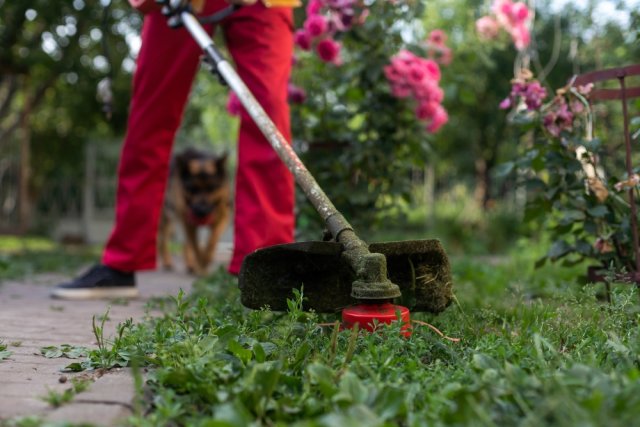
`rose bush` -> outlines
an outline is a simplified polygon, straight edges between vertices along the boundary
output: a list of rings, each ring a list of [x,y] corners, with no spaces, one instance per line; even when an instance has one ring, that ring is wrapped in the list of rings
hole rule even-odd
[[[588,101],[591,86],[575,86],[571,83],[555,92],[553,97],[547,95],[548,91],[526,70],[514,80],[512,92],[502,104],[503,108],[511,108],[512,122],[521,125],[528,142],[523,145],[520,158],[505,165],[505,172],[517,170],[520,178],[529,191],[525,218],[547,225],[554,241],[541,262],[562,260],[565,265],[572,265],[587,259],[597,260],[597,268],[632,273],[636,271],[630,219],[631,209],[625,193],[630,188],[638,189],[637,174],[630,177],[625,173],[623,154],[610,152],[604,143],[593,136],[592,110]]]
[[[519,54],[516,64],[517,74],[512,81],[511,93],[499,104],[502,109],[510,109],[509,117],[511,122],[521,127],[521,152],[516,160],[502,165],[502,175],[514,174],[527,190],[525,219],[547,227],[553,241],[546,255],[538,261],[539,266],[548,260],[553,262],[561,260],[564,265],[572,265],[588,259],[596,260],[595,270],[614,269],[618,272],[636,273],[636,266],[631,221],[631,206],[623,193],[631,187],[637,190],[636,174],[629,176],[625,173],[623,150],[614,151],[593,135],[593,112],[588,98],[593,86],[576,86],[571,82],[554,92],[542,85],[524,65],[529,62],[533,11],[529,10],[525,3],[508,0],[493,0],[490,15],[481,17],[476,23],[476,30],[482,40],[498,39],[501,31],[508,33]]]
[[[429,134],[436,132],[447,122],[448,116],[443,104],[445,95],[441,86],[442,66],[451,62],[452,54],[446,45],[446,35],[441,31],[427,32],[419,22],[425,7],[420,0],[377,0],[364,2],[359,0],[312,0],[306,5],[304,21],[295,34],[297,50],[291,87],[304,91],[303,102],[292,104],[292,121],[296,146],[305,163],[335,204],[351,222],[361,226],[371,226],[385,209],[393,207],[398,197],[411,198],[411,169],[424,167],[429,151]],[[317,217],[310,206],[301,201],[300,227]],[[309,229],[318,229],[314,223]]]

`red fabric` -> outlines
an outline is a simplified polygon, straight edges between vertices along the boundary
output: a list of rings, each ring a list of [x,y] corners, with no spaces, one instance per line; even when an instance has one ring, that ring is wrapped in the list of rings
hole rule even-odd
[[[133,81],[133,94],[130,108],[129,125],[119,165],[115,225],[104,251],[102,263],[120,270],[133,271],[155,268],[157,229],[166,185],[172,146],[198,65],[201,51],[185,29],[170,29],[161,13],[153,12],[145,16],[142,34],[142,44]],[[245,255],[259,248],[293,241],[294,219],[293,209],[294,191],[293,178],[254,123],[243,110],[238,145],[238,168],[236,181],[234,254],[228,271],[237,273]],[[286,97],[293,45],[292,10],[287,8],[265,8],[261,2],[240,10],[220,24],[238,72],[284,136],[290,141],[289,111]],[[227,6],[223,0],[211,0],[206,4],[205,15]]]

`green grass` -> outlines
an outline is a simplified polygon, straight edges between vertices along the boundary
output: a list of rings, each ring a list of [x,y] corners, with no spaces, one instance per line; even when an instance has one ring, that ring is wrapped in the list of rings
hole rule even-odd
[[[5,280],[22,278],[34,274],[49,272],[71,272],[88,263],[94,262],[100,257],[96,247],[75,247],[61,246],[48,239],[37,237],[26,237],[0,236],[0,282]]]
[[[581,279],[587,265],[565,268],[552,264],[534,270],[533,263],[545,252],[545,243],[515,238],[510,251],[496,257],[452,256],[454,284],[458,303],[439,316],[413,313],[411,318],[433,325],[447,336],[459,339],[456,343],[441,336],[425,325],[416,323],[411,338],[405,339],[397,326],[383,327],[374,334],[335,328],[336,316],[301,312],[301,295],[290,301],[289,312],[249,311],[240,305],[236,279],[221,271],[196,283],[194,293],[154,302],[166,314],[137,323],[128,321],[118,326],[115,338],[103,336],[105,316],[94,316],[93,329],[99,347],[68,366],[69,371],[132,366],[138,391],[134,414],[125,424],[136,426],[176,425],[181,426],[515,426],[640,426],[640,374],[639,295],[634,286],[613,283],[612,304],[603,302],[603,285],[585,285]],[[43,350],[64,354],[64,345]]]
[[[439,316],[413,313],[414,319],[429,323],[460,342],[450,341],[417,323],[410,339],[402,338],[398,326],[386,327],[374,334],[338,329],[331,324],[337,316],[321,316],[300,311],[300,298],[290,301],[289,313],[244,310],[239,302],[235,279],[221,272],[199,282],[193,295],[177,297],[165,307],[167,314],[140,324],[124,323],[113,340],[100,339],[102,351],[92,353],[82,367],[134,366],[140,390],[137,413],[127,424],[139,426],[172,425],[205,426],[381,426],[496,425],[513,426],[638,425],[637,415],[640,411],[640,343],[638,329],[638,294],[631,285],[613,285],[613,304],[602,303],[600,285],[580,285],[577,279],[583,268],[564,269],[551,265],[535,271],[531,266],[540,250],[521,240],[512,254],[492,266],[484,260],[458,258],[453,263],[458,303]],[[142,381],[142,368],[150,369]]]
[[[401,199],[390,201],[394,208],[381,217],[381,226],[373,230],[357,230],[366,242],[376,242],[415,239],[440,239],[449,254],[456,255],[508,254],[519,237],[530,234],[529,226],[522,223],[522,216],[513,205],[502,201],[488,210],[481,208],[468,193],[464,186],[456,186],[452,191],[442,194],[432,203],[409,204]]]

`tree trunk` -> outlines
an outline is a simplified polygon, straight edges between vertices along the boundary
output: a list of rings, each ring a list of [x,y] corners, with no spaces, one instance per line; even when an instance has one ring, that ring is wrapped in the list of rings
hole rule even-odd
[[[31,212],[30,193],[29,189],[30,185],[31,169],[30,165],[31,159],[31,134],[30,121],[31,105],[30,98],[26,96],[25,101],[24,110],[21,119],[22,134],[20,140],[20,158],[19,181],[19,225],[20,233],[26,233],[30,227]],[[28,79],[25,82],[25,90],[28,85]]]
[[[480,157],[475,160],[475,181],[474,198],[477,204],[487,210],[490,201],[491,179],[490,169],[486,159]]]

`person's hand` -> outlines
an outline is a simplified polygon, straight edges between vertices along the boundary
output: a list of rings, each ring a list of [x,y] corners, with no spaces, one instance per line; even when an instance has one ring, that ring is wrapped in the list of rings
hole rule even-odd
[[[236,5],[245,6],[249,6],[254,4],[258,1],[256,0],[226,0],[228,3]]]
[[[190,2],[193,12],[197,14],[201,13],[204,8],[204,6],[205,0],[191,0]]]

